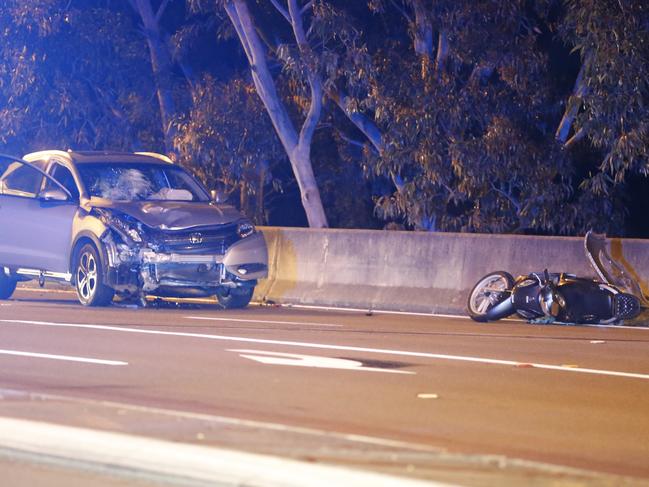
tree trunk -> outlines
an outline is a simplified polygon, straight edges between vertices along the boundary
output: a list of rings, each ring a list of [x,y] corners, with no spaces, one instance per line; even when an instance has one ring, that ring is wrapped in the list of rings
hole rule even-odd
[[[312,136],[320,116],[322,89],[316,76],[309,74],[309,82],[311,89],[311,105],[305,121],[299,134],[292,122],[277,92],[274,80],[267,65],[266,54],[255,28],[245,0],[230,0],[225,3],[225,10],[235,29],[249,62],[256,90],[270,117],[273,125],[288,156],[301,194],[302,203],[310,227],[320,228],[328,226],[311,163],[310,152]],[[302,26],[293,25],[295,29]]]
[[[267,224],[266,214],[265,209],[265,188],[266,180],[268,169],[267,170],[268,165],[265,161],[261,166],[259,173],[258,188],[257,186],[256,198],[255,219],[257,224]]]
[[[165,1],[156,15],[154,14],[150,0],[131,0],[132,5],[139,15],[142,21],[149,50],[153,75],[156,86],[156,93],[158,101],[166,151],[170,154],[175,154],[173,143],[175,132],[171,124],[175,111],[172,84],[172,65],[170,56],[161,34],[159,23],[159,18],[166,5]]]

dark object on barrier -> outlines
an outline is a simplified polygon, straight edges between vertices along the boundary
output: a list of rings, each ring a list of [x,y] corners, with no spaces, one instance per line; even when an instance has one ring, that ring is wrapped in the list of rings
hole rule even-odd
[[[521,317],[536,322],[555,322],[581,324],[618,324],[624,320],[636,318],[647,305],[647,301],[641,290],[640,285],[618,264],[608,254],[605,247],[605,237],[588,232],[584,241],[584,248],[589,261],[599,277],[598,280],[574,276],[573,274],[544,272],[532,273],[514,279],[508,272],[500,271],[493,272],[480,279],[470,292],[467,305],[470,317],[476,321],[483,322],[498,320],[516,313]]]

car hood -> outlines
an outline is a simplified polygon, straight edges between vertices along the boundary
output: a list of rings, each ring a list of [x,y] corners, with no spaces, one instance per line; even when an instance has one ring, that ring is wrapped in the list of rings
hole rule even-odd
[[[241,219],[243,215],[232,206],[222,205],[215,205],[211,203],[202,202],[168,201],[149,201],[115,202],[93,198],[90,202],[91,206],[100,208],[113,209],[133,217],[147,226],[164,230],[178,230],[196,227],[209,226],[231,223]]]

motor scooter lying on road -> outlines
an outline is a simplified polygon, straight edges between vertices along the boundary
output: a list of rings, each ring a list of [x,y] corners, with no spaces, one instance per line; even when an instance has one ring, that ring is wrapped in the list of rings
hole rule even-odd
[[[630,277],[627,272],[607,254],[605,244],[605,237],[588,232],[585,238],[584,243],[587,258],[600,279],[592,279],[564,273],[535,272],[515,279],[508,272],[502,271],[493,272],[480,279],[470,292],[467,305],[469,314],[472,319],[479,322],[493,321],[515,314],[534,322],[557,322],[573,324],[618,324],[625,320],[636,318],[648,304],[637,282]]]

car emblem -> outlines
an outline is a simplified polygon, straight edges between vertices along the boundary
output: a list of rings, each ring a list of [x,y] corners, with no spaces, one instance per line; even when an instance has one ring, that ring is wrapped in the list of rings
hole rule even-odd
[[[203,242],[203,237],[201,233],[192,233],[189,237],[190,244],[197,245]]]

